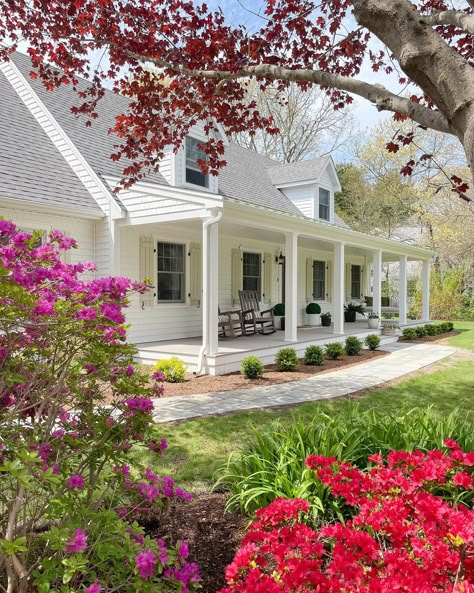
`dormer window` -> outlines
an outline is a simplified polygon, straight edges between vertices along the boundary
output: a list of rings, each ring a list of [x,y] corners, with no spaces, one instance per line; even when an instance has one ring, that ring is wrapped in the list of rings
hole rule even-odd
[[[330,221],[330,193],[327,189],[319,188],[319,219]]]
[[[186,153],[186,169],[185,173],[186,183],[187,183],[207,188],[209,187],[209,176],[203,174],[197,162],[199,160],[206,160],[206,154],[199,147],[200,141],[192,137],[186,137],[185,143]]]

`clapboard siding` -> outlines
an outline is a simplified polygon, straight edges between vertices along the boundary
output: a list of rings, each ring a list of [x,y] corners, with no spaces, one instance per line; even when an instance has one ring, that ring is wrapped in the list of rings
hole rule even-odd
[[[334,186],[334,182],[330,173],[328,169],[328,167],[326,167],[319,177],[319,181],[322,186],[331,188]]]
[[[305,186],[290,188],[286,188],[282,190],[285,194],[300,211],[306,216],[310,218],[314,218],[314,197],[315,185],[305,185]]]
[[[94,238],[94,227],[95,223],[92,221],[35,212],[11,208],[0,208],[0,217],[11,220],[16,224],[18,228],[26,230],[41,230],[45,231],[58,230],[69,236],[74,238],[77,242],[79,248],[70,250],[68,260],[72,263],[77,263],[87,261],[95,261]]]

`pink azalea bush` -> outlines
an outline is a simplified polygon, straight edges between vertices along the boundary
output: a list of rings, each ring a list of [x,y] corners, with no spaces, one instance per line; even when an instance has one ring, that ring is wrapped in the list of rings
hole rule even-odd
[[[145,592],[155,590],[186,593],[197,588],[198,568],[188,561],[187,547],[181,542],[171,547],[146,535],[136,519],[153,510],[162,508],[172,499],[188,500],[190,495],[176,487],[171,477],[157,475],[149,468],[137,466],[135,453],[131,463],[129,451],[142,448],[160,456],[168,444],[154,435],[152,397],[162,394],[163,379],[159,374],[152,379],[138,371],[133,362],[134,348],[125,342],[126,330],[124,312],[131,291],[145,292],[147,286],[122,278],[82,279],[83,272],[92,274],[95,265],[87,263],[64,264],[62,253],[75,247],[75,241],[54,230],[46,243],[40,244],[39,237],[18,231],[13,223],[0,219],[0,588],[11,593],[60,591],[64,593]]]
[[[227,587],[219,593],[437,593],[474,593],[474,510],[460,501],[473,492],[474,453],[464,453],[454,441],[447,440],[448,453],[436,450],[423,453],[391,452],[385,463],[379,454],[370,458],[372,465],[366,472],[332,457],[310,456],[306,461],[307,465],[334,495],[355,509],[351,520],[329,524],[317,530],[308,525],[309,502],[302,499],[277,499],[264,509],[259,510],[233,562],[226,570]]]

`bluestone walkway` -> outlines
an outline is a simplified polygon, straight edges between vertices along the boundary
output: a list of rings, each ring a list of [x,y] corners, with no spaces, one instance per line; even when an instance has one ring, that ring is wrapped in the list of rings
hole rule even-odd
[[[449,346],[426,343],[409,345],[405,343],[396,343],[383,346],[391,354],[358,365],[314,376],[301,380],[263,387],[195,395],[179,396],[156,400],[154,416],[156,422],[161,423],[259,408],[288,405],[333,398],[349,394],[387,382],[432,364],[454,353],[455,349]]]

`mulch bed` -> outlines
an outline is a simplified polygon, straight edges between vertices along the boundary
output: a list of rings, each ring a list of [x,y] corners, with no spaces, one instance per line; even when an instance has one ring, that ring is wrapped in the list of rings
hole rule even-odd
[[[190,551],[190,561],[196,562],[199,566],[203,593],[215,593],[225,586],[225,569],[232,561],[237,550],[241,543],[248,519],[236,513],[229,513],[224,511],[227,495],[219,493],[212,494],[196,494],[191,503],[173,502],[168,509],[161,514],[142,523],[147,533],[152,537],[163,538],[169,543],[173,544],[180,540],[187,541]]]
[[[204,375],[198,377],[187,373],[185,383],[165,383],[164,397],[170,397],[182,395],[189,395],[241,389],[250,389],[256,387],[267,386],[300,380],[318,374],[333,371],[343,367],[353,366],[377,358],[388,355],[388,352],[363,350],[359,355],[353,356],[344,355],[339,360],[325,360],[323,366],[304,365],[301,358],[298,370],[287,372],[276,371],[276,365],[272,364],[264,366],[264,376],[258,379],[249,380],[238,372],[216,376]]]

